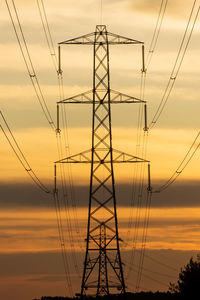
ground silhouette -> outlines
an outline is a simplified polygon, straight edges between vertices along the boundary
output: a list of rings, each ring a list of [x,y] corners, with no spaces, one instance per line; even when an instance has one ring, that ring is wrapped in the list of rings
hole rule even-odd
[[[88,300],[92,300],[96,299],[103,300],[133,300],[131,299],[138,300],[173,300],[180,299],[177,293],[165,292],[155,292],[157,293],[149,292],[142,292],[138,293],[128,293],[124,296],[125,295],[112,295],[101,297],[86,297],[83,299]],[[48,297],[43,297],[39,300],[65,300],[80,299],[78,298],[58,297],[50,297],[46,296]]]
[[[83,300],[92,300],[96,299],[101,300],[191,300],[200,299],[200,256],[197,256],[197,261],[191,258],[188,264],[185,265],[181,270],[179,274],[179,280],[175,283],[170,283],[169,290],[168,292],[150,292],[130,293],[126,293],[126,295],[112,295],[101,297],[84,297]],[[81,299],[77,297],[72,298],[66,297],[54,297],[46,296],[39,299],[33,299],[36,300],[64,300]]]

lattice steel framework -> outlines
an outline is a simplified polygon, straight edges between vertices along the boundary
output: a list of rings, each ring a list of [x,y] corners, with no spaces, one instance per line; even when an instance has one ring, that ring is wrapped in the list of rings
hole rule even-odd
[[[59,43],[59,54],[61,44],[74,44],[93,45],[93,57],[94,61],[93,72],[93,89],[89,91],[61,101],[57,104],[76,103],[93,104],[92,127],[92,145],[91,149],[78,154],[67,157],[55,163],[91,163],[91,169],[88,220],[85,257],[81,289],[81,296],[92,294],[100,296],[116,293],[125,293],[126,290],[123,273],[123,267],[120,252],[118,226],[116,205],[115,184],[114,178],[113,163],[123,163],[128,162],[132,163],[147,162],[143,159],[112,148],[111,115],[111,103],[115,104],[120,103],[141,103],[145,101],[126,95],[110,89],[109,52],[109,45],[128,44],[144,44],[138,41],[107,32],[106,25],[97,25],[94,33],[89,34],[73,39]],[[62,72],[60,66],[58,72]]]

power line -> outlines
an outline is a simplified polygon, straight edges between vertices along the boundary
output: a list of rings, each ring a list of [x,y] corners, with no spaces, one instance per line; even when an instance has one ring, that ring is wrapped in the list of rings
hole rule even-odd
[[[147,272],[149,272],[156,275],[165,277],[169,278],[173,278],[171,277],[175,278],[174,274],[173,276],[169,274],[162,273],[155,271],[153,271],[143,267],[143,270]]]
[[[13,27],[23,58],[25,64],[32,84],[37,98],[44,114],[46,119],[53,130],[54,129],[56,128],[48,108],[37,77],[33,64],[27,44],[22,28],[21,24],[17,10],[14,0],[12,0],[12,4],[14,12],[12,14],[11,9],[9,4],[7,0],[5,0],[8,11]],[[17,25],[18,23],[18,30],[16,26],[13,15],[14,13],[16,20]]]
[[[147,268],[143,267],[143,270],[150,273],[160,276],[169,278],[173,278],[171,277],[175,278],[174,274],[173,276],[169,274],[162,273],[155,271],[150,270]],[[139,289],[139,286],[138,287]]]
[[[164,17],[166,9],[168,2],[168,0],[162,0],[161,3],[160,7],[156,24],[152,38],[149,49],[148,54],[146,60],[146,67],[147,69],[150,63],[154,52],[157,44],[158,39],[160,32]]]
[[[39,4],[39,0],[37,0],[38,9],[40,14],[40,17],[42,22],[43,28],[48,46],[51,57],[57,73],[61,80],[59,80],[59,89],[61,89],[60,97],[64,97],[64,89],[63,85],[62,74],[61,74],[57,72],[58,66],[58,62],[57,57],[55,51],[53,40],[51,33],[47,16],[43,0],[40,0],[41,5]],[[79,231],[79,227],[77,218],[76,205],[75,200],[73,194],[73,187],[72,176],[70,170],[69,171],[69,182],[70,190],[72,197],[72,205],[74,216],[74,220],[76,231],[76,232]],[[67,187],[65,181],[66,183],[66,177],[64,167],[64,165],[61,166],[62,170],[61,174],[62,180],[63,196],[64,198],[68,197]],[[69,216],[67,218],[68,225],[70,232],[69,236],[70,236],[71,243],[73,252],[75,253],[75,250],[73,244],[72,225]],[[58,153],[61,153],[62,149],[62,137],[60,132],[57,132],[57,138],[59,139],[59,143],[57,143],[58,147]],[[69,148],[68,136],[68,132],[67,134],[67,138],[65,134],[64,135],[66,153]],[[78,275],[79,273],[78,266],[76,257],[73,254],[74,258],[75,268]],[[66,130],[67,128],[67,124],[66,115],[65,117],[65,122],[63,121],[65,125]],[[69,207],[68,199],[66,199],[67,200],[66,207],[67,212],[68,210],[68,205]],[[63,114],[62,112],[62,116],[63,118]],[[69,215],[69,211],[67,214]]]
[[[73,296],[73,290],[71,282],[70,270],[68,260],[68,256],[66,252],[65,239],[64,234],[63,223],[61,215],[61,208],[59,199],[58,194],[58,190],[55,190],[53,194],[55,207],[56,213],[58,230],[62,256],[63,260],[65,274],[69,292],[71,297]]]
[[[182,41],[171,75],[167,87],[165,91],[164,98],[166,94],[167,96],[165,100],[163,97],[164,104],[162,107],[162,101],[157,111],[154,118],[156,117],[151,123],[150,125],[152,128],[157,121],[165,106],[170,94],[179,71],[185,55],[188,45],[190,41],[197,17],[199,13],[199,7],[196,14],[190,33],[187,41],[181,58],[179,64],[178,63],[179,59],[181,52],[186,36],[190,23],[191,18],[193,14],[194,6],[195,8],[196,1],[194,1],[194,2],[190,16]],[[185,164],[184,166],[183,166],[184,163],[191,151],[199,135],[199,133],[194,142],[178,168],[172,176],[160,189],[161,190],[165,189],[166,188],[176,180],[176,179],[184,169],[192,158],[199,146],[199,144],[190,156],[188,160]],[[139,287],[142,275],[144,257],[145,253],[145,245],[146,241],[148,224],[147,223],[146,230],[144,225],[143,230],[143,241],[144,239],[145,243],[142,244],[142,247],[143,251],[141,251],[138,273],[136,287],[136,291]],[[158,19],[159,19],[161,12],[163,1],[162,1]],[[171,87],[170,84],[170,80],[173,80]],[[178,64],[178,67],[176,71],[175,73],[175,71],[177,64]],[[151,44],[150,49],[153,44],[153,39]],[[169,91],[167,95],[167,90],[169,87]],[[149,62],[150,64],[151,57],[149,55],[150,59]],[[161,106],[161,110],[159,112],[159,110]],[[180,170],[180,169],[182,166],[184,167]],[[166,7],[166,5],[164,10],[165,12]],[[154,32],[154,36],[156,36],[155,34]],[[158,117],[157,115],[158,112]]]
[[[103,0],[100,0],[100,24],[102,24],[102,20],[103,16],[102,17],[103,13]]]
[[[182,40],[179,49],[173,68],[169,78],[168,82],[161,100],[159,105],[155,113],[149,126],[151,128],[153,128],[157,122],[162,112],[165,107],[170,95],[173,88],[178,75],[184,58],[192,35],[197,18],[199,14],[200,6],[198,6],[198,9],[194,18],[191,29],[189,30],[190,24],[194,13],[194,11],[196,4],[196,0],[195,0],[192,7],[190,14]],[[187,39],[188,30],[189,31],[189,35]]]
[[[59,89],[60,100],[63,100],[64,98],[64,88],[63,81],[62,70],[59,69],[58,63],[58,59],[55,49],[51,32],[45,7],[43,0],[37,0],[37,5],[40,17],[42,24],[43,29],[45,37],[48,47],[49,51],[53,64],[54,67],[58,77],[58,81]]]
[[[75,250],[73,236],[72,229],[68,207],[69,205],[68,200],[67,189],[65,181],[65,173],[64,169],[60,166],[61,180],[61,185],[62,197],[58,197],[58,191],[55,186],[55,191],[57,191],[56,198],[55,198],[58,209],[57,219],[59,232],[59,235],[61,235],[61,249],[64,254],[63,255],[63,262],[65,269],[69,270],[68,262],[69,259],[70,261],[69,255],[70,254],[66,255],[65,243],[64,224],[65,222],[67,229],[67,235],[69,238],[69,245],[71,250],[72,260],[74,264],[76,271],[78,275],[78,267]],[[55,137],[57,137],[58,154],[60,158],[62,152],[62,148],[58,145],[61,141],[60,139],[60,135]],[[64,207],[65,217],[64,219],[62,216],[61,211],[61,207]],[[71,276],[69,271],[68,271],[67,275],[69,278],[70,283],[71,283]],[[69,292],[71,288],[69,283],[68,282],[68,286]],[[63,226],[60,225],[60,229],[58,224],[63,224],[61,225]]]
[[[148,269],[148,268],[143,267],[144,271],[149,272],[153,274],[155,274],[161,276],[170,278],[175,277],[175,275],[162,273]],[[123,262],[126,264],[128,264],[130,263],[123,258]],[[132,271],[133,267],[136,267],[136,265],[132,265],[131,268]]]
[[[48,18],[46,12],[45,6],[43,0],[37,0],[37,5],[40,17],[42,24],[43,29],[45,37],[48,47],[49,51],[57,76],[58,80],[59,90],[60,101],[64,99],[64,90],[63,79],[62,70],[58,70],[59,68],[58,63],[58,59],[57,54],[56,54],[53,40],[49,25]]]
[[[67,222],[67,227],[71,250],[72,260],[74,264],[75,270],[78,276],[80,276],[78,266],[74,244],[74,239],[72,231],[73,226],[75,227],[76,233],[79,233],[79,226],[77,217],[76,204],[73,187],[73,182],[71,173],[71,169],[69,169],[69,181],[68,179],[70,189],[72,204],[74,224],[73,225],[70,218],[69,207],[69,196],[66,183],[66,177],[64,165],[60,165],[61,183],[62,195],[62,199],[65,211],[65,222]],[[45,7],[43,0],[37,0],[37,5],[43,29],[48,47],[51,58],[58,77],[60,100],[64,100],[64,92],[63,79],[62,72],[58,72],[58,61],[54,46],[53,40],[50,29]],[[57,140],[57,144],[59,159],[62,155],[62,136],[60,131],[57,127],[56,136]],[[68,132],[66,135],[65,128],[67,132],[67,126],[66,115],[64,119],[62,111],[63,122],[65,126],[64,133],[64,138],[66,154],[68,155],[69,147],[68,136]],[[80,235],[79,238],[80,240]]]
[[[38,80],[28,48],[27,44],[22,28],[17,10],[15,4],[13,0],[12,1],[13,8],[16,19],[16,23],[18,24],[18,30],[15,24],[14,18],[7,0],[6,3],[11,20],[15,33],[25,64],[33,86],[35,92],[43,112],[49,124],[54,131],[56,128],[46,103],[40,86]],[[58,195],[54,195],[55,204],[56,208],[57,222],[58,226],[59,236],[62,252],[64,266],[66,277],[69,292],[72,297],[73,293],[70,276],[69,269],[66,252],[64,240],[63,225],[61,217],[61,213],[59,200],[57,196]],[[49,48],[53,45],[47,20],[46,15],[44,9],[43,0],[42,4],[44,15],[45,20],[47,25],[46,37],[48,32],[49,37],[50,35],[50,39]],[[32,174],[32,169],[26,169],[31,177]],[[20,158],[14,148],[12,147],[15,153],[20,161],[21,162]],[[53,52],[51,56],[56,58],[54,49],[53,47]],[[32,180],[33,179],[37,185],[38,183],[33,176]],[[43,24],[44,26],[44,21]]]
[[[158,260],[154,258],[153,258],[145,253],[144,256],[156,263],[160,265],[173,271],[177,273],[178,272],[180,271],[174,268],[170,265],[164,264],[166,263],[161,262]]]
[[[69,206],[69,200],[66,183],[66,176],[65,172],[64,167],[59,164],[60,168],[61,178],[62,196],[65,212],[65,219],[67,226],[68,233],[71,250],[72,254],[72,258],[75,268],[77,275],[79,275],[79,272],[77,260],[76,253],[74,245],[74,241],[72,229],[72,224],[70,219]],[[62,155],[61,139],[60,135],[57,138],[57,143],[59,155],[59,159]]]
[[[137,275],[136,290],[140,288],[139,287],[142,275],[143,266],[145,250],[146,245],[147,233],[149,223],[150,211],[152,193],[149,191],[147,194],[146,207],[144,219],[142,238],[142,245],[140,253],[139,265]],[[164,1],[165,0],[162,0],[161,3],[155,28],[154,31],[150,45],[149,50],[146,61],[146,65],[148,69],[148,67],[151,61],[157,43],[161,28],[165,13],[168,2],[168,0]],[[143,70],[145,73],[143,77],[143,83],[141,84],[142,96],[144,98],[146,79],[146,73],[147,69]],[[135,243],[134,250],[134,254],[136,249],[136,245]],[[146,148],[145,152],[146,150],[147,152],[147,146]],[[147,137],[148,139],[148,135],[147,133]],[[129,272],[130,274],[130,270],[129,268]],[[142,74],[143,76],[143,71]]]
[[[0,125],[0,127],[7,141],[12,149],[18,160],[24,169],[28,174],[37,186],[46,193],[51,193],[50,191],[41,181],[31,167],[24,154],[19,146],[19,145],[10,128],[2,112],[0,110],[0,116],[1,116],[4,123],[12,139],[12,141],[6,133],[2,125]]]
[[[170,265],[168,265],[164,263],[157,259],[156,259],[149,255],[145,253],[144,256],[158,264],[163,266],[164,267],[165,267],[177,273],[178,271],[179,273],[179,270],[174,268]],[[125,243],[130,246],[131,246],[131,244],[124,241],[124,243]]]
[[[151,277],[152,276],[146,275],[148,274],[143,274],[143,278],[144,277],[151,280],[152,281],[153,281],[163,286],[167,287],[169,286],[165,283],[161,281]],[[138,271],[136,269],[132,268],[133,272],[137,273]],[[133,283],[132,284],[133,286]]]
[[[146,67],[145,65],[145,61],[143,61],[143,66],[141,74],[140,93],[140,98],[144,100],[145,96],[146,77],[147,69],[150,63],[157,44],[158,39],[163,21],[166,9],[168,2],[168,0],[162,0],[161,2],[159,11],[156,24],[150,45],[146,61]],[[133,209],[137,195],[137,190],[136,185],[141,184],[139,183],[138,183],[138,165],[135,166],[134,172],[133,183],[132,196],[130,213],[128,227],[127,235],[130,235],[130,230],[132,226],[133,218]],[[136,151],[137,155],[139,155],[141,139],[142,119],[143,114],[142,113],[142,109],[141,104],[139,108],[139,113],[137,129],[137,134]],[[142,141],[142,145],[141,152],[145,151],[145,155],[147,153],[148,131],[144,138]],[[137,216],[136,219],[139,220],[141,216]],[[138,189],[138,197],[140,197],[139,195],[141,194]],[[136,225],[135,231],[136,230],[138,230]],[[136,243],[134,248],[135,250],[136,248]],[[139,204],[142,199],[137,203]],[[141,181],[141,179],[140,178],[139,182]]]
[[[156,24],[150,45],[146,61],[146,66],[144,66],[145,62],[143,62],[143,66],[141,75],[140,94],[140,99],[144,99],[146,80],[146,76],[147,68],[149,65],[156,47],[161,28],[165,13],[168,2],[168,0],[162,0],[161,3],[158,15]],[[127,234],[129,235],[130,234],[130,230],[132,226],[133,214],[133,207],[135,203],[135,199],[137,194],[137,190],[136,186],[138,183],[137,172],[138,174],[138,164],[135,168],[133,184],[132,195],[131,206],[128,226],[128,230]],[[139,113],[138,123],[137,130],[137,141],[136,150],[137,156],[140,149],[141,138],[142,120],[142,115],[143,117],[142,110],[141,106],[140,104]],[[137,209],[136,223],[135,230],[135,235],[134,239],[135,241],[134,252],[136,248],[137,237],[137,233],[140,219],[139,210]],[[148,133],[146,133],[142,142],[142,147],[141,151],[143,152],[144,151],[146,156],[147,151]],[[141,200],[142,202],[141,196],[142,192],[141,188],[139,188],[138,193],[138,205],[140,206]],[[139,181],[139,183],[141,181],[141,177]],[[134,253],[133,255],[133,260],[134,258]]]
[[[80,229],[79,231],[80,226],[78,221],[77,210],[77,205],[76,201],[75,194],[74,186],[72,173],[71,164],[69,164],[68,167],[68,179],[70,192],[72,203],[73,212],[74,216],[74,220],[76,232],[78,235],[79,240],[80,238]],[[69,140],[68,131],[67,116],[65,106],[61,105],[61,112],[62,120],[64,131],[64,142],[66,155],[68,156],[72,155],[70,153]],[[61,143],[62,141],[62,136],[63,135],[59,134],[61,138]],[[63,165],[62,163],[63,168],[65,167],[64,163]],[[62,148],[62,145],[61,146]]]
[[[58,62],[53,41],[47,17],[43,0],[37,0],[37,5],[39,12],[40,17],[46,40],[52,61],[56,71],[57,73],[58,67]]]
[[[130,271],[131,266],[134,262],[136,249],[138,240],[139,230],[141,219],[141,213],[142,201],[146,202],[145,206],[146,205],[147,205],[148,198],[143,199],[144,197],[144,166],[143,164],[139,170],[138,169],[136,165],[136,169],[137,168],[135,173],[136,173],[135,179],[133,182],[132,198],[131,209],[133,211],[133,207],[135,203],[136,198],[137,198],[136,209],[136,217],[135,226],[134,230],[133,243],[130,260],[129,268],[127,274],[127,279],[130,275]],[[148,131],[145,131],[141,142],[141,134],[143,115],[142,113],[143,111],[141,106],[139,113],[140,116],[138,120],[137,146],[136,150],[137,156],[141,150],[141,152],[140,156],[144,157],[146,159],[147,150],[148,136]],[[128,226],[129,230],[128,231],[130,234],[130,230],[132,226],[133,212],[131,215],[131,211],[130,210],[130,214]],[[144,90],[143,81],[141,78],[141,97],[144,97]],[[139,180],[137,177],[137,171],[139,171]],[[145,217],[146,219],[146,215],[145,213]]]
[[[139,231],[141,220],[141,214],[142,202],[146,202],[145,206],[146,205],[148,200],[146,197],[144,201],[144,165],[142,169],[141,167],[139,171],[140,172],[139,176],[139,180],[138,185],[137,196],[135,191],[135,196],[137,197],[136,210],[136,218],[134,230],[133,242],[129,266],[133,264],[135,258],[135,254],[137,246]],[[142,154],[145,159],[146,159],[147,139],[146,133],[144,136],[144,140],[142,144]],[[127,279],[130,275],[130,267],[129,268],[127,275]]]
[[[137,279],[136,286],[136,290],[139,289],[140,283],[142,277],[142,273],[143,269],[144,259],[146,244],[148,229],[149,225],[150,211],[152,195],[151,189],[150,191],[147,191],[147,197],[145,213],[144,221],[143,225],[142,242],[142,247],[141,247],[139,263]]]
[[[200,135],[200,131],[199,131],[189,149],[181,162],[178,167],[169,179],[160,187],[154,191],[153,191],[154,193],[161,192],[166,189],[171,185],[173,184],[173,183],[180,175],[184,170],[188,164],[189,164],[196,152],[199,148],[200,144],[200,142],[195,146],[196,143]]]
[[[168,287],[169,287],[167,284],[161,281],[151,277],[149,275],[143,274],[143,276],[153,281],[158,283],[163,286]]]

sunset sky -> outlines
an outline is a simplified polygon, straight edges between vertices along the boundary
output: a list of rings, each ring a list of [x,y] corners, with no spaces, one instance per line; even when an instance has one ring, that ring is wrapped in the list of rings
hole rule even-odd
[[[65,280],[59,243],[54,204],[52,196],[45,194],[36,187],[17,160],[2,132],[0,132],[1,139],[0,216],[0,266],[0,298],[8,300],[24,300],[50,295],[62,295],[69,294],[65,287]],[[144,275],[141,282],[141,290],[167,290],[170,281],[175,281],[179,270],[192,255],[196,256],[200,248],[199,155],[198,150],[191,162],[173,185],[166,191],[153,195],[151,213],[146,250],[148,256],[173,267],[168,269],[162,265],[146,257],[144,263]],[[5,2],[1,0],[0,7],[1,14],[0,27],[0,107],[14,135],[31,166],[43,183],[53,190],[53,162],[59,159],[56,143],[56,136],[48,124],[38,103],[19,48]],[[152,185],[155,189],[165,182],[176,169],[188,150],[199,130],[199,70],[200,66],[199,53],[199,35],[200,23],[198,17],[193,34],[169,100],[157,124],[149,133],[147,159],[151,161],[151,173]],[[155,52],[147,72],[145,96],[148,106],[148,118],[150,122],[160,102],[172,70],[189,16],[193,1],[169,0]],[[36,0],[16,0],[15,2],[32,60],[47,104],[54,120],[56,120],[56,102],[60,100],[57,75],[53,66],[43,31]],[[107,25],[107,31],[145,42],[146,55],[149,48],[156,22],[161,0],[103,0],[102,11],[102,24]],[[92,32],[101,21],[101,0],[67,1],[44,0],[47,15],[56,51],[58,42]],[[141,46],[112,46],[110,52],[111,88],[136,97],[140,97],[141,55]],[[92,47],[74,46],[62,46],[62,62],[65,98],[92,89]],[[133,230],[127,238],[127,231],[134,167],[128,164],[115,168],[116,185],[120,233],[125,242],[122,248],[126,272],[129,264],[128,259],[131,254]],[[136,147],[138,104],[112,106],[113,148],[135,155]],[[77,254],[78,265],[82,266],[85,243],[89,176],[89,168],[82,166],[71,166],[73,178],[79,226],[78,233],[74,230],[74,244]],[[71,155],[91,148],[91,106],[69,105],[66,108],[67,114],[69,142]],[[79,292],[80,280],[71,264],[71,275],[74,292]],[[135,289],[135,275],[134,268],[127,283],[130,291]],[[71,251],[70,242],[66,236],[70,264]],[[70,205],[70,217],[73,223],[74,211]],[[146,270],[153,270],[164,275],[152,274]],[[141,217],[145,213],[141,208]],[[0,125],[4,125],[1,118]]]

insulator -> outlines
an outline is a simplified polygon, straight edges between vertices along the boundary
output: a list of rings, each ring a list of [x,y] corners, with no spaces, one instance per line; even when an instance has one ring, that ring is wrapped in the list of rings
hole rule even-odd
[[[57,191],[57,176],[56,163],[54,166],[54,192],[56,195]]]
[[[145,58],[144,49],[144,45],[142,45],[142,70],[141,70],[143,73],[146,72],[145,65]]]
[[[60,133],[61,129],[60,131],[59,124],[59,106],[57,103],[57,126],[56,133]]]
[[[60,52],[61,48],[60,50],[60,44],[58,47],[58,74],[62,74],[61,63],[61,50]]]
[[[150,164],[148,164],[148,185],[147,189],[148,191],[152,191],[151,182],[150,169]]]
[[[144,108],[144,131],[148,131],[149,127],[148,129],[147,122],[147,106],[145,103]]]

